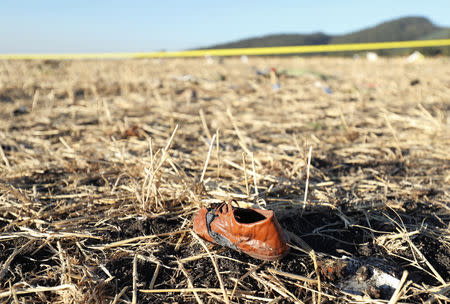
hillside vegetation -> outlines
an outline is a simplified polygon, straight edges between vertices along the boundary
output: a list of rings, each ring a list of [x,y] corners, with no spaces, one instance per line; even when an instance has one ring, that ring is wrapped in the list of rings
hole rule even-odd
[[[260,37],[250,38],[232,42],[214,45],[206,48],[209,49],[234,48],[268,47],[279,46],[310,45],[356,43],[415,40],[444,39],[450,39],[450,28],[438,27],[426,18],[420,17],[406,17],[386,22],[358,31],[342,35],[329,35],[321,32],[309,34],[273,34]],[[428,48],[420,49],[420,51],[428,55],[435,55],[437,54],[450,55],[449,47]],[[383,55],[400,55],[406,53],[410,53],[412,49],[404,49],[400,51],[386,50],[378,52]]]

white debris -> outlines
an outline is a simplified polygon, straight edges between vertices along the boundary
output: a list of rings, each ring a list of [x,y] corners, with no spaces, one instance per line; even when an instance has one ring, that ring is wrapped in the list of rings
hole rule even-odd
[[[424,59],[424,55],[418,51],[415,51],[407,57],[407,62],[410,63],[422,61]]]
[[[378,54],[374,52],[367,52],[366,55],[366,59],[371,62],[374,62],[378,60]]]
[[[248,56],[244,55],[242,55],[240,59],[241,59],[241,62],[247,64],[249,61]]]

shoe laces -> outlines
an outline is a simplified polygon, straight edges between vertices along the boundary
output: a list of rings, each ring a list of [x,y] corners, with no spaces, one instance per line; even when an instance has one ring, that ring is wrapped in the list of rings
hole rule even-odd
[[[232,204],[233,201],[237,204],[237,202],[233,200],[232,200],[228,200],[230,201],[219,203],[217,203],[211,204],[210,208],[209,208],[211,212],[215,213],[217,215],[225,213],[228,213],[229,211],[234,209],[232,205]]]

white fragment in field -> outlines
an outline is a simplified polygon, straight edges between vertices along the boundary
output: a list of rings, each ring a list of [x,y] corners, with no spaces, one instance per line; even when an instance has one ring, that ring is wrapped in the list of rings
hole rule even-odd
[[[242,55],[241,58],[240,57],[242,63],[248,64],[249,61],[248,56],[244,55]]]
[[[389,296],[390,297],[397,288],[400,283],[400,280],[392,275],[368,262],[348,258],[349,263],[346,270],[349,275],[345,280],[338,284],[338,287],[344,291],[355,294],[362,295],[370,293],[370,290],[376,290],[380,292],[385,296]],[[362,272],[366,272],[366,274],[361,274]]]
[[[367,52],[366,55],[366,59],[371,62],[374,62],[378,60],[378,54],[374,52]]]
[[[422,61],[424,59],[424,55],[418,51],[415,51],[407,57],[407,62],[410,63]]]

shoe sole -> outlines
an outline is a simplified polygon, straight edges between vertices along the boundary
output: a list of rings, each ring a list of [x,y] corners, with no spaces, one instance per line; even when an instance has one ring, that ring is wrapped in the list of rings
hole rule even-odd
[[[279,255],[273,256],[260,255],[256,253],[253,253],[241,251],[242,252],[254,258],[267,261],[273,261],[278,260],[284,257],[288,254],[290,250],[289,249]]]

